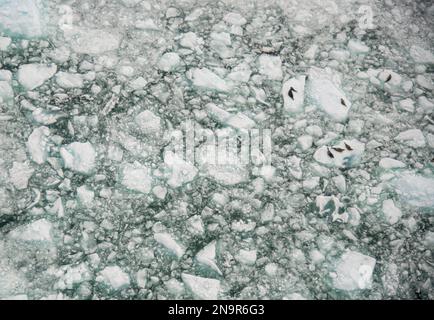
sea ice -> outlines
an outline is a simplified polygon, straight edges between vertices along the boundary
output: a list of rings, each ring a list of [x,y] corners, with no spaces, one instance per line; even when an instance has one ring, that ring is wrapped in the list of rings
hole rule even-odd
[[[367,256],[355,251],[348,250],[341,256],[336,265],[336,268],[331,275],[334,287],[338,289],[350,291],[360,289],[370,289],[372,284],[372,276],[376,261],[374,258]]]
[[[292,78],[285,82],[282,87],[282,94],[284,102],[284,107],[286,112],[294,113],[303,111],[304,101],[305,84],[306,76],[297,76],[299,77]]]
[[[22,225],[12,230],[8,235],[11,239],[25,241],[34,241],[41,242],[52,243],[53,240],[52,235],[52,223],[45,219],[40,219],[35,221],[28,224]]]
[[[222,275],[222,273],[217,265],[215,261],[216,257],[216,241],[213,241],[207,245],[199,251],[196,255],[196,260],[200,263],[206,266],[207,266],[218,273],[218,274]]]
[[[271,80],[281,80],[283,76],[282,71],[282,62],[279,56],[277,56],[266,54],[262,54],[259,58],[259,72]]]
[[[401,199],[413,206],[420,207],[434,208],[434,176],[424,176],[408,171],[404,171],[406,172],[399,173],[395,178],[390,181],[390,184],[397,193]]]
[[[169,233],[162,232],[160,233],[155,233],[154,236],[154,240],[163,246],[170,252],[176,256],[177,258],[181,258],[184,254],[185,252],[185,248],[176,241]]]
[[[96,152],[92,145],[88,142],[84,143],[78,142],[74,142],[65,146],[60,149],[60,154],[63,160],[65,167],[77,172],[85,174],[90,174],[94,170],[95,166],[96,156]]]
[[[50,65],[40,64],[24,64],[19,67],[18,72],[18,81],[24,88],[28,90],[32,90],[40,86],[49,79],[55,74],[57,70],[57,66],[54,64]]]
[[[417,129],[412,129],[401,132],[398,136],[397,135],[394,139],[410,147],[417,148],[421,148],[425,146],[426,144],[425,138],[421,130]]]
[[[48,127],[43,126],[35,128],[30,135],[27,142],[27,147],[31,157],[33,161],[37,163],[37,164],[41,164],[45,162],[48,156],[49,148],[49,143],[48,145],[49,139],[50,131]]]
[[[338,122],[343,122],[347,120],[349,111],[351,107],[351,103],[344,93],[339,87],[333,77],[324,70],[314,67],[309,70],[308,76],[309,76],[306,87],[306,92],[309,98],[317,107],[323,111],[332,119]]]
[[[65,89],[78,88],[84,87],[83,86],[83,76],[79,74],[75,73],[70,73],[59,71],[56,75],[56,83],[61,87]]]
[[[187,77],[194,83],[192,84],[196,86],[203,89],[219,91],[223,92],[227,92],[230,90],[230,86],[225,80],[221,79],[218,75],[206,68],[195,68],[187,71]]]
[[[196,298],[203,300],[217,300],[220,289],[220,281],[215,279],[205,278],[192,275],[186,273],[182,273],[181,276],[182,279],[187,288],[191,291]]]
[[[388,199],[384,201],[383,200],[382,209],[385,218],[388,223],[392,225],[398,222],[402,215],[402,214],[401,210],[397,207],[395,205],[393,200],[392,199]]]
[[[129,275],[122,270],[119,266],[107,266],[101,271],[100,271],[98,276],[96,280],[100,282],[102,282],[111,287],[115,290],[120,290],[125,288],[129,286],[130,284],[130,280]]]
[[[30,38],[43,36],[44,32],[44,26],[42,22],[41,10],[40,6],[41,2],[37,0],[2,0],[0,3],[0,29],[5,31],[11,34]]]
[[[30,167],[27,163],[18,162],[14,161],[12,167],[9,172],[10,176],[10,179],[13,185],[19,190],[26,189],[28,185],[28,181],[32,175],[34,171],[34,169]]]
[[[152,183],[152,178],[151,174],[150,169],[144,166],[139,163],[135,163],[133,164],[126,164],[123,168],[121,174],[121,184],[128,189],[139,192],[147,194],[151,191]]]

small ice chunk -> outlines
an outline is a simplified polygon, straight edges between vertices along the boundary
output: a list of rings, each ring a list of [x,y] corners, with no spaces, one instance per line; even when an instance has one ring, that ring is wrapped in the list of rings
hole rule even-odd
[[[238,13],[230,12],[224,16],[223,20],[229,24],[240,26],[241,26],[247,23],[247,21],[243,16]]]
[[[31,157],[33,161],[39,164],[43,164],[47,160],[49,148],[48,144],[50,132],[49,128],[44,126],[40,126],[42,127],[35,128],[30,135],[27,142],[27,147]]]
[[[268,54],[262,54],[259,58],[259,72],[267,77],[271,80],[281,80],[283,76],[282,71],[282,62],[279,56],[270,55]]]
[[[285,82],[282,87],[282,94],[284,102],[284,108],[287,112],[294,113],[303,111],[304,101],[305,82],[306,78],[305,76],[297,76],[299,77],[292,78]]]
[[[77,172],[85,174],[90,174],[94,170],[95,166],[96,156],[96,152],[92,145],[88,142],[84,143],[78,142],[74,142],[65,146],[60,149],[60,154],[63,160],[65,167]]]
[[[256,123],[248,117],[242,113],[240,112],[236,114],[231,116],[227,119],[226,124],[234,128],[239,129],[250,129],[254,127],[255,127]]]
[[[335,271],[331,274],[334,288],[348,291],[362,289],[370,289],[372,285],[372,276],[376,261],[374,258],[367,256],[355,251],[347,250],[337,262]]]
[[[148,110],[145,110],[137,115],[135,119],[135,122],[139,128],[141,132],[148,135],[155,134],[159,133],[161,129],[161,118],[157,116],[152,112]]]
[[[146,86],[148,82],[142,77],[138,77],[130,82],[129,85],[133,90],[138,90],[142,89]]]
[[[83,78],[80,74],[64,72],[61,71],[56,74],[56,83],[61,87],[65,89],[78,88],[79,88],[83,87]]]
[[[108,266],[98,273],[97,280],[98,282],[102,282],[107,285],[111,287],[115,290],[120,290],[129,287],[130,283],[130,279],[128,274],[123,271],[119,266]]]
[[[176,188],[182,186],[182,185],[191,181],[195,178],[198,172],[198,169],[190,163],[181,158],[181,157],[170,151],[164,153],[164,161],[165,163],[171,171],[170,176],[167,182],[171,187]]]
[[[182,279],[187,288],[191,291],[196,298],[203,300],[217,300],[220,289],[220,281],[215,279],[205,278],[192,275],[186,273],[182,273],[181,276]]]
[[[171,52],[170,52],[163,54],[163,56],[159,60],[157,65],[159,69],[166,72],[170,72],[176,70],[181,64],[181,59],[177,53]]]
[[[261,222],[265,223],[273,220],[275,213],[274,205],[272,203],[268,203],[264,208],[262,212],[261,213]]]
[[[232,81],[244,83],[249,81],[252,72],[248,63],[242,62],[234,68],[233,68],[231,73],[226,77]]]
[[[394,139],[410,147],[417,148],[421,148],[425,146],[426,144],[425,138],[421,130],[417,129],[412,129],[405,131],[402,132],[397,136]]]
[[[49,79],[55,74],[57,70],[57,66],[54,64],[49,65],[41,64],[24,64],[19,67],[18,72],[18,80],[21,85],[27,90],[32,90],[40,86]]]
[[[196,35],[194,32],[188,32],[184,34],[183,34],[180,40],[180,45],[183,47],[199,52],[201,51],[200,47],[204,44],[204,40]]]
[[[93,202],[94,198],[94,192],[88,188],[89,187],[83,185],[77,188],[77,196],[80,203],[84,206],[91,206]]]
[[[395,178],[390,181],[390,184],[395,190],[401,199],[413,206],[420,207],[434,208],[434,176],[425,176],[419,175],[409,171],[405,172],[401,173]]]
[[[423,88],[431,91],[434,90],[434,85],[431,79],[423,75],[417,75],[416,77],[416,81],[419,86]]]
[[[11,239],[25,241],[49,242],[50,244],[53,240],[52,235],[52,223],[45,219],[41,219],[35,221],[28,224],[22,225],[12,230],[8,235]]]
[[[289,173],[295,178],[299,180],[302,178],[302,170],[300,165],[301,161],[301,159],[295,156],[290,156],[292,157],[288,158]]]
[[[257,251],[255,250],[247,250],[241,249],[235,257],[236,260],[242,264],[247,265],[254,265],[256,261],[257,257]]]
[[[427,64],[434,64],[434,54],[428,50],[425,49],[415,45],[413,45],[410,49],[410,54],[413,59],[416,63]]]
[[[386,169],[390,169],[405,168],[406,165],[402,162],[391,158],[384,158],[380,160],[379,165],[381,168]]]
[[[311,148],[313,143],[313,139],[312,136],[307,135],[303,135],[297,138],[298,145],[302,151],[306,151]]]
[[[200,263],[206,266],[207,266],[216,272],[220,275],[222,275],[222,273],[218,267],[215,261],[216,257],[216,241],[212,241],[196,254],[196,260]]]
[[[205,231],[204,224],[200,215],[194,215],[187,220],[188,227],[188,231],[196,235],[203,235]]]
[[[383,200],[382,209],[383,213],[386,220],[390,225],[392,225],[398,222],[402,215],[402,214],[401,210],[397,207],[395,205],[393,200],[392,199],[388,199],[384,201]]]
[[[185,251],[185,248],[176,241],[175,240],[169,233],[162,232],[160,233],[155,233],[154,236],[154,240],[163,246],[178,258],[180,258],[184,255]]]
[[[0,99],[3,99],[1,100],[6,101],[10,100],[14,98],[14,92],[9,82],[7,81],[0,81]]]
[[[306,92],[312,102],[323,111],[332,119],[338,122],[343,122],[347,120],[349,111],[351,107],[351,103],[344,93],[332,78],[325,70],[313,67],[309,71],[309,79],[307,82]]]
[[[152,177],[149,168],[137,162],[133,164],[127,164],[123,167],[121,175],[121,184],[127,188],[127,189],[147,194],[151,191],[152,183]]]
[[[213,90],[223,92],[229,92],[230,88],[229,84],[224,80],[219,77],[218,75],[206,68],[195,68],[188,71],[187,76],[193,83],[194,86],[208,90]]]
[[[13,162],[13,165],[9,172],[10,176],[10,179],[15,188],[19,190],[26,189],[28,185],[28,181],[32,175],[34,171],[34,169],[30,167],[27,163],[15,162]]]
[[[414,105],[414,101],[411,99],[404,99],[399,102],[399,108],[405,111],[410,112],[414,112],[415,109]]]
[[[8,37],[1,37],[0,35],[0,51],[6,51],[11,43],[11,39]]]
[[[351,52],[357,54],[361,54],[368,53],[370,50],[368,46],[362,42],[358,40],[351,39],[348,43],[348,47]]]

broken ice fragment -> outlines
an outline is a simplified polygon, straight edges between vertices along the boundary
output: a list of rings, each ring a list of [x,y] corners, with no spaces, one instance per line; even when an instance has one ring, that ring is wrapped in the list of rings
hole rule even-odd
[[[83,85],[83,76],[79,74],[73,73],[62,72],[58,72],[56,75],[56,83],[61,87],[65,89],[77,88],[81,88]]]
[[[41,2],[37,0],[2,0],[0,3],[0,30],[11,34],[30,38],[43,36],[44,32],[44,26],[42,22],[41,11]]]
[[[281,60],[279,56],[277,56],[266,54],[262,54],[259,58],[259,72],[267,77],[271,80],[281,80],[283,76],[282,71],[282,64]]]
[[[218,267],[215,261],[216,255],[216,241],[212,241],[196,254],[196,260],[200,263],[210,268],[215,271],[220,275],[222,275],[222,273]]]
[[[163,233],[155,233],[154,236],[154,240],[163,246],[170,252],[176,256],[177,258],[181,258],[184,254],[185,253],[185,249],[182,245],[178,244],[170,234],[162,232]]]
[[[306,83],[306,93],[311,101],[320,109],[328,115],[332,119],[338,122],[343,122],[347,120],[349,111],[351,108],[351,103],[344,93],[333,78],[331,74],[328,73],[323,69],[311,67],[308,74],[309,77]]]
[[[401,199],[413,206],[420,207],[434,208],[434,176],[424,176],[408,171],[406,171],[399,174],[393,179],[390,182],[390,186],[393,187]]]
[[[33,130],[28,139],[27,143],[27,147],[31,157],[33,161],[37,163],[37,164],[41,164],[45,162],[48,156],[48,148],[49,150],[48,142],[48,138],[50,134],[50,131],[48,127],[42,126]]]
[[[142,133],[147,134],[156,134],[160,132],[161,126],[161,119],[149,110],[145,110],[136,116],[135,120],[134,118],[136,124],[139,128]]]
[[[355,251],[347,250],[340,258],[337,262],[335,270],[331,275],[334,287],[341,290],[346,290],[348,291],[360,289],[370,289],[372,284],[372,276],[376,261],[374,258],[367,256]]]
[[[406,165],[402,162],[394,159],[388,158],[384,158],[380,160],[379,165],[381,168],[386,169],[392,169],[401,168],[405,168]]]
[[[226,22],[233,25],[237,25],[239,26],[243,25],[247,23],[247,21],[243,16],[238,13],[233,12],[229,12],[231,13],[226,14],[223,19]]]
[[[52,223],[45,219],[41,219],[35,221],[28,224],[22,225],[12,230],[8,235],[12,239],[24,241],[29,241],[46,242],[50,243],[53,241],[52,234]]]
[[[151,174],[150,169],[145,166],[141,165],[141,164],[137,162],[133,164],[126,164],[123,168],[121,174],[121,184],[128,189],[139,192],[147,194],[151,191],[152,183],[152,178]]]
[[[425,49],[415,45],[412,45],[410,49],[410,54],[414,61],[418,63],[427,64],[434,64],[434,54],[428,50]]]
[[[386,220],[390,225],[392,225],[398,222],[402,215],[402,214],[401,210],[397,207],[395,205],[393,200],[392,199],[388,199],[384,201],[383,200],[382,209],[383,213]]]
[[[93,202],[94,196],[94,192],[91,190],[86,186],[81,186],[77,188],[77,195],[78,199],[83,206],[91,206]]]
[[[158,62],[157,67],[161,70],[166,72],[170,72],[173,71],[180,66],[181,62],[181,60],[178,54],[173,52],[169,52],[164,54],[163,55]]]
[[[125,288],[129,286],[130,284],[130,280],[129,275],[122,270],[119,266],[107,266],[101,271],[100,271],[96,280],[105,284],[111,287],[115,290],[120,290]]]
[[[369,48],[367,45],[362,42],[357,40],[351,39],[348,43],[348,47],[352,53],[357,54],[361,54],[368,53],[370,49]]]
[[[405,131],[402,132],[397,136],[394,139],[410,147],[417,148],[421,148],[425,146],[426,142],[425,143],[425,138],[422,132],[418,129],[412,129]]]
[[[34,169],[30,167],[27,163],[15,162],[13,162],[13,165],[9,172],[10,176],[10,179],[13,185],[19,190],[26,189],[28,185],[28,181],[29,179],[32,175],[34,171]]]
[[[284,102],[284,110],[291,113],[295,113],[303,111],[304,99],[305,84],[306,76],[297,76],[299,77],[292,78],[285,82],[282,87],[282,94]]]
[[[323,146],[318,149],[313,156],[316,161],[324,165],[332,167],[343,168],[348,168],[356,166],[360,163],[362,157],[365,150],[365,145],[357,140],[353,139],[354,140],[348,140],[342,141],[338,144],[332,147]]]
[[[191,181],[196,177],[198,170],[195,166],[184,160],[176,154],[170,151],[166,151],[164,155],[164,162],[170,170],[170,174],[169,178],[167,182],[171,187],[176,188],[182,186],[182,185]]]
[[[256,261],[257,257],[257,251],[255,250],[247,250],[241,249],[235,257],[236,260],[242,264],[247,265],[254,265]]]
[[[95,166],[96,157],[96,153],[92,145],[88,142],[84,143],[78,142],[74,142],[65,146],[60,149],[60,154],[63,160],[65,167],[77,172],[84,174],[90,174],[94,170]]]
[[[181,276],[182,279],[187,288],[191,291],[196,298],[203,300],[217,300],[220,289],[220,281],[215,279],[205,278],[191,275],[186,273],[182,273]]]
[[[196,86],[203,89],[220,91],[223,92],[229,92],[230,88],[229,84],[224,80],[222,79],[216,74],[208,69],[204,68],[200,69],[195,67],[194,69],[187,71],[187,77],[194,83],[192,84]]]
[[[40,86],[49,79],[55,74],[57,70],[57,66],[53,64],[52,65],[36,64],[25,64],[19,66],[18,73],[18,80],[21,85],[27,90],[32,90]]]

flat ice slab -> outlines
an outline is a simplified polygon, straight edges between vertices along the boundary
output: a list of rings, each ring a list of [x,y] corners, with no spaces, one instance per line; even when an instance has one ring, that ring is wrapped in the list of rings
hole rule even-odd
[[[196,298],[204,300],[217,300],[220,289],[220,281],[215,279],[205,278],[191,275],[183,272],[181,276],[184,283],[189,290],[193,293]]]
[[[40,86],[49,79],[55,74],[57,70],[57,66],[53,64],[54,65],[34,64],[26,64],[20,66],[18,70],[18,81],[24,88],[28,90],[32,90]]]
[[[292,78],[285,82],[282,87],[282,94],[284,102],[284,110],[291,113],[295,113],[303,111],[304,99],[305,84],[306,76],[298,76],[293,78]]]
[[[306,92],[311,101],[320,109],[328,115],[332,119],[338,122],[343,122],[347,120],[349,111],[351,107],[351,103],[344,93],[339,87],[339,85],[334,77],[323,69],[313,67],[309,70]]]
[[[389,183],[394,188],[401,200],[403,200],[413,206],[417,207],[421,207],[434,208],[434,176],[423,176],[419,174],[413,173],[409,171],[406,171],[401,173],[394,179]]]
[[[337,289],[346,290],[348,291],[360,289],[370,289],[372,284],[372,276],[376,261],[374,258],[362,254],[358,252],[349,250],[344,253],[338,261],[335,270],[331,275],[333,280],[333,286]]]
[[[33,0],[0,0],[0,31],[4,31],[8,34],[30,38],[43,36],[44,28],[41,17],[41,10],[40,5],[41,1]]]
[[[28,224],[20,226],[13,230],[7,235],[12,239],[26,241],[51,242],[52,242],[52,223],[45,219],[40,219]]]

